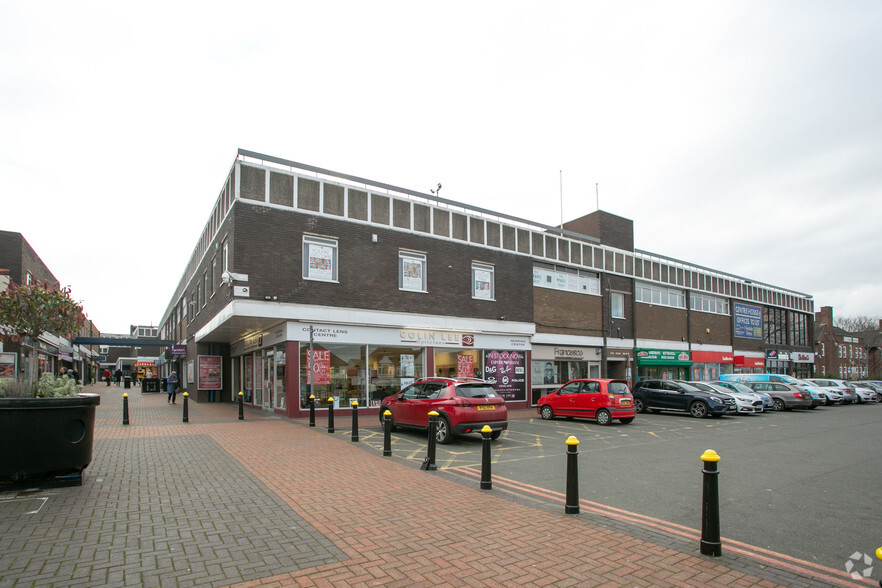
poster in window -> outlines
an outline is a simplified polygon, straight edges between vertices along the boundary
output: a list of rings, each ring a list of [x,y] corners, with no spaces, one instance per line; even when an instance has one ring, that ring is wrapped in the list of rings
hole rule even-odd
[[[330,351],[324,350],[314,350],[311,358],[307,351],[307,384],[312,384],[319,385],[331,383],[330,372]]]
[[[402,288],[409,290],[423,290],[423,260],[402,258]]]
[[[525,353],[517,351],[501,351],[484,351],[484,379],[490,382],[498,394],[507,401],[526,401],[526,376]]]
[[[410,354],[401,354],[400,357],[400,364],[401,376],[406,377],[414,377],[414,356]]]
[[[457,377],[474,377],[474,358],[470,355],[457,355]]]
[[[333,253],[334,249],[331,247],[320,245],[310,243],[308,257],[308,277],[313,279],[332,280],[334,272],[333,263]]]
[[[222,389],[222,356],[198,356],[198,379],[197,388],[200,390],[218,390]]]
[[[488,300],[492,299],[492,289],[491,272],[486,270],[474,269],[474,290],[473,297],[475,298]]]
[[[0,353],[0,378],[12,378],[16,377],[16,367],[17,353]]]

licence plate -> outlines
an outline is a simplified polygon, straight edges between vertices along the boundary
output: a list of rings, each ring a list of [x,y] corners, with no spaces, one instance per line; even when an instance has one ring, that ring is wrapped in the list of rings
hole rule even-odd
[[[620,403],[621,406],[629,406],[631,405],[631,401],[629,400],[624,400],[620,401]]]
[[[495,410],[495,405],[478,405],[476,410]]]

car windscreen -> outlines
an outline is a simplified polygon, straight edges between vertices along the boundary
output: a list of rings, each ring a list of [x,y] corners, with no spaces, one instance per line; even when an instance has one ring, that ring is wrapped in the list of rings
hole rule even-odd
[[[630,392],[627,383],[623,382],[609,382],[607,388],[609,393],[614,394],[629,394]]]
[[[464,384],[462,385],[456,386],[456,395],[461,397],[470,398],[494,398],[498,396],[493,387],[488,384]]]

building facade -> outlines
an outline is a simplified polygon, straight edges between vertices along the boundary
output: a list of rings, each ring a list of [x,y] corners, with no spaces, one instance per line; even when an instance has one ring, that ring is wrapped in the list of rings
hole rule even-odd
[[[850,333],[841,328],[834,326],[832,307],[824,306],[815,315],[816,352],[815,373],[820,377],[849,380],[863,380],[871,377],[871,364],[878,371],[875,359],[878,353],[878,346],[868,345],[864,338],[870,334]]]
[[[242,391],[246,403],[291,416],[301,416],[314,396],[322,405],[378,407],[382,398],[416,379],[430,375],[474,375],[490,380],[512,407],[529,407],[541,396],[573,377],[712,379],[726,372],[763,371],[810,375],[813,363],[812,296],[633,249],[633,221],[600,211],[556,228],[422,193],[274,157],[239,150],[196,248],[160,323],[160,338],[178,341],[178,354],[164,358],[163,375],[175,368],[196,401],[231,401]]]

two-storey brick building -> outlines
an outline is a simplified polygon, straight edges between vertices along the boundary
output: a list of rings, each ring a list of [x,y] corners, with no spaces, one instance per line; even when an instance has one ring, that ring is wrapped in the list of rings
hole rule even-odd
[[[164,373],[175,368],[197,400],[231,400],[242,390],[247,402],[291,416],[300,415],[310,395],[346,407],[355,399],[361,407],[377,407],[382,397],[427,374],[476,375],[490,379],[512,406],[529,406],[544,393],[568,379],[579,376],[712,378],[728,370],[767,370],[808,375],[811,371],[812,296],[634,249],[632,221],[601,211],[556,228],[406,189],[240,149],[188,265],[162,319],[160,338],[180,341],[179,356],[167,356]]]

